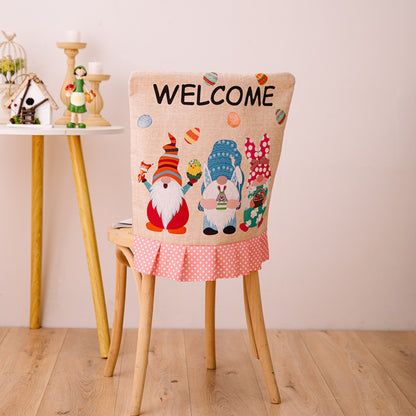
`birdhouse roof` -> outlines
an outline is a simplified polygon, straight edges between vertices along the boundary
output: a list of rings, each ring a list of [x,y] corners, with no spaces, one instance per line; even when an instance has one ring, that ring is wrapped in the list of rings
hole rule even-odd
[[[6,104],[6,106],[10,105],[27,86],[29,81],[33,81],[33,85],[37,86],[43,95],[44,97],[48,99],[51,106],[54,110],[58,110],[58,106],[52,97],[47,90],[45,85],[42,80],[39,79],[36,74],[28,74],[22,83],[21,83],[16,91],[10,98]]]

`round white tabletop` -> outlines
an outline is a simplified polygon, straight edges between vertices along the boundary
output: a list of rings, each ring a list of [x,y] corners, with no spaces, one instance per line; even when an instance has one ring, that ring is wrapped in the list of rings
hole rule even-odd
[[[35,126],[21,125],[17,126],[1,125],[0,128],[0,135],[29,135],[52,136],[80,136],[91,135],[114,134],[123,132],[124,127],[118,126],[94,127],[93,126],[84,128],[68,128],[65,126],[55,126],[49,127]]]

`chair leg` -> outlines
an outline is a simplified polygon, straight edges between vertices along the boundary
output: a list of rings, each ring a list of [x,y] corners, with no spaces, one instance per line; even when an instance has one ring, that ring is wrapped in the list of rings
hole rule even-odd
[[[118,246],[116,246],[116,282],[115,305],[110,347],[106,366],[104,372],[104,376],[108,377],[112,377],[117,361],[121,343],[125,307],[126,285],[127,268],[128,264],[127,260]]]
[[[205,329],[206,351],[206,357],[207,369],[214,370],[216,369],[215,339],[215,303],[216,281],[206,281],[205,290]]]
[[[141,291],[139,295],[140,301],[140,314],[137,349],[133,385],[133,389],[131,401],[131,410],[130,415],[135,416],[140,414],[145,378],[147,369],[149,348],[151,332],[153,309],[155,282],[155,275],[150,275],[142,274]]]
[[[249,338],[253,356],[257,359],[259,359],[259,355],[258,352],[255,338],[253,330],[252,321],[249,305],[247,293],[247,281],[244,277],[243,281],[244,301],[245,308],[245,312],[247,324]]]
[[[255,341],[267,388],[269,393],[270,399],[272,403],[280,403],[280,396],[275,377],[266,333],[262,308],[258,271],[254,271],[244,277],[246,284],[247,296]]]

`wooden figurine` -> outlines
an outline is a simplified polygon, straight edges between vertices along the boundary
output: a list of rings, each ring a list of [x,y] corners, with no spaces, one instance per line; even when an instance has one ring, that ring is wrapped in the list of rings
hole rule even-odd
[[[51,120],[52,116],[52,109],[55,110],[59,108],[48,92],[44,84],[37,76],[37,74],[26,74],[24,81],[20,84],[18,88],[5,105],[9,107],[11,111],[10,123],[18,125],[33,125],[52,126]]]
[[[84,90],[85,84],[84,78],[87,74],[85,67],[81,65],[75,67],[74,72],[75,77],[74,84],[70,84],[65,87],[66,94],[70,99],[68,107],[68,110],[71,114],[71,121],[67,125],[68,128],[75,128],[77,124],[79,128],[84,128],[87,126],[82,121],[82,115],[87,112],[86,106],[86,102],[91,102],[95,96],[95,94],[91,89],[89,92]]]

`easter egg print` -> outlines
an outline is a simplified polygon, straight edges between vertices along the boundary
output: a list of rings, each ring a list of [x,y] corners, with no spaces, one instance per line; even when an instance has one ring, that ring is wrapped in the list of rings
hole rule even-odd
[[[214,72],[209,72],[205,74],[204,73],[203,80],[204,80],[206,84],[211,85],[211,86],[216,84],[218,80],[218,74]]]
[[[286,117],[286,113],[282,110],[281,109],[277,109],[275,113],[276,119],[279,125],[283,123]]]
[[[199,130],[198,126],[187,131],[184,136],[184,139],[187,143],[192,145],[193,144],[199,139],[200,133],[200,128]]]
[[[152,123],[152,119],[150,115],[144,114],[138,118],[137,123],[138,127],[142,128],[146,128],[150,126]]]
[[[239,116],[238,114],[234,112],[230,112],[227,117],[227,122],[229,126],[234,128],[238,127],[241,121]]]
[[[265,74],[261,73],[258,73],[255,75],[257,80],[260,85],[264,85],[267,82],[268,78]]]

